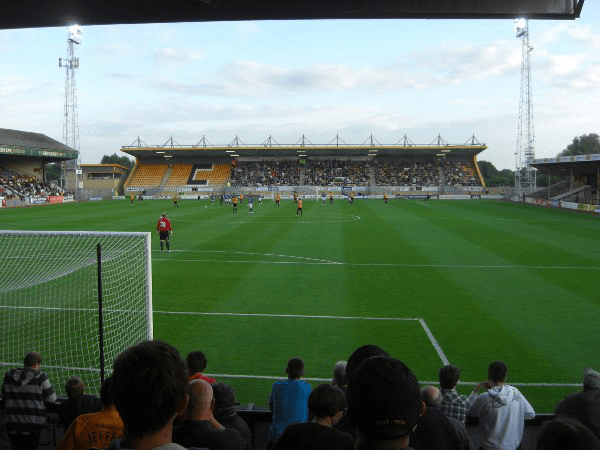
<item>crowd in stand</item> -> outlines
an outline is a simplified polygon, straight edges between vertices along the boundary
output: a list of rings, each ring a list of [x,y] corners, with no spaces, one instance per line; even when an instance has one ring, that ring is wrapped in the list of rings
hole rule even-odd
[[[443,166],[443,170],[445,178],[445,185],[450,186],[458,185],[467,186],[479,186],[481,181],[475,176],[474,169],[465,165],[465,164],[457,162],[444,161]]]
[[[367,186],[374,183],[379,186],[476,186],[481,185],[474,168],[462,161],[438,160],[403,161],[393,160],[365,160],[309,159],[302,162],[288,160],[276,161],[236,161],[231,170],[231,183],[235,186],[300,186],[300,172],[304,171],[303,186]],[[375,180],[371,179],[371,168],[374,168]]]
[[[62,195],[66,194],[65,190],[61,187],[53,184],[46,183],[34,176],[28,175],[21,175],[5,170],[0,177],[0,195],[8,199],[19,199],[23,200],[27,197],[47,197],[51,195]]]
[[[348,359],[334,364],[333,383],[313,387],[303,379],[304,365],[300,358],[289,359],[286,370],[287,379],[274,382],[269,400],[272,416],[267,445],[268,450],[383,450],[407,448],[417,450],[476,450],[464,424],[467,416],[477,417],[481,450],[517,450],[523,439],[524,421],[535,416],[533,408],[517,388],[506,383],[508,368],[501,360],[493,362],[488,366],[487,380],[476,385],[468,397],[455,392],[461,370],[450,364],[439,370],[440,388],[430,385],[421,387],[410,368],[376,345],[364,345],[355,350]],[[57,450],[101,449],[180,450],[186,449],[233,450],[253,450],[252,436],[247,423],[236,414],[234,389],[203,374],[207,360],[202,352],[191,352],[185,362],[172,345],[158,341],[144,341],[122,352],[114,362],[112,376],[104,381],[99,399],[84,393],[84,385],[78,377],[70,377],[65,386],[69,399],[61,404],[61,421],[67,429]],[[31,351],[25,356],[24,367],[9,370],[5,375],[2,387],[2,405],[5,410],[7,434],[15,450],[36,450],[45,418],[45,404],[55,402],[57,397],[48,378],[41,369],[41,355]],[[544,423],[537,435],[537,450],[600,450],[600,373],[589,368],[584,371],[583,391],[569,395],[555,406],[555,418]]]
[[[311,160],[307,160],[305,176],[305,185],[312,186],[365,186],[369,185],[370,179],[370,164],[366,161],[338,160],[334,159],[330,160]]]
[[[479,179],[475,176],[473,168],[467,166],[464,162],[447,160],[445,161],[436,160],[434,161],[376,161],[374,164],[377,185],[406,186],[477,186],[481,185]]]
[[[230,182],[235,186],[282,186],[286,185],[293,186],[299,185],[300,177],[300,166],[298,161],[294,160],[276,160],[272,161],[262,161],[258,162],[250,161],[238,161],[232,166]]]

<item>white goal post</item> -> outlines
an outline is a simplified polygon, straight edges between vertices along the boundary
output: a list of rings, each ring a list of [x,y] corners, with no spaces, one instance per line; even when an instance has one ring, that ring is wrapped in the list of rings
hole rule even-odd
[[[111,369],[115,358],[124,349],[141,341],[152,338],[152,282],[150,242],[150,233],[21,231],[0,231],[0,343],[0,369],[4,372],[13,367],[22,367],[25,354],[33,350],[42,355],[42,368],[47,374],[56,391],[61,393],[69,376],[79,375],[86,385],[86,392],[98,394],[101,381]]]

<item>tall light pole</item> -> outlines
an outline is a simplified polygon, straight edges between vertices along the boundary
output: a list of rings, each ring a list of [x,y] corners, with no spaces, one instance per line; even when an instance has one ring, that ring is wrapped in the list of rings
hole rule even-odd
[[[74,25],[68,28],[67,48],[67,59],[59,58],[59,68],[66,68],[65,83],[65,95],[64,118],[63,136],[65,145],[75,150],[79,153],[79,138],[78,115],[75,74],[75,70],[79,68],[79,58],[75,56],[75,51],[76,45],[81,45],[82,28],[76,25]],[[66,181],[72,179],[74,183],[72,190],[76,193],[78,185],[77,171],[79,168],[79,154],[77,159],[63,163],[63,185],[66,185]]]
[[[518,198],[522,200],[523,196],[536,190],[536,171],[530,164],[535,157],[534,140],[533,115],[533,109],[531,85],[531,77],[530,54],[533,49],[529,43],[528,19],[515,19],[515,27],[516,37],[521,39],[521,74],[518,131],[517,149],[516,154],[515,187]]]

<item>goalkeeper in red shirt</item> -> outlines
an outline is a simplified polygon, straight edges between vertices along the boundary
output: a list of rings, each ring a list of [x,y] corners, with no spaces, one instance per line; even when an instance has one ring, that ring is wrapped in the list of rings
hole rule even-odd
[[[163,247],[166,242],[166,249],[170,254],[170,234],[172,235],[173,231],[171,223],[167,217],[167,213],[163,213],[157,224],[157,232],[159,233],[160,245],[161,252],[163,252]]]

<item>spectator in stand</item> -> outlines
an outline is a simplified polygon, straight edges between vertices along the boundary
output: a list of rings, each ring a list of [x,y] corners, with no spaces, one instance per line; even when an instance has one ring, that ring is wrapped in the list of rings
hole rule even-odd
[[[189,402],[183,416],[183,421],[173,429],[173,441],[187,448],[196,447],[205,447],[214,450],[244,450],[245,444],[239,432],[232,428],[227,429],[217,422],[212,414],[215,402],[211,385],[204,380],[196,379],[189,382],[188,390],[189,396]]]
[[[600,439],[600,373],[590,368],[584,369],[583,386],[583,391],[581,392],[568,395],[565,399],[558,403],[555,408],[555,414],[557,417],[562,416],[570,416],[576,419],[589,429]]]
[[[111,394],[111,382],[112,378],[107,378],[102,385],[100,395],[102,406],[102,411],[88,414],[83,414],[75,419],[64,435],[56,450],[85,450],[91,447],[96,448],[106,448],[113,440],[122,438],[123,432],[123,423],[115,407]]]
[[[294,423],[302,423],[308,421],[308,400],[311,390],[311,386],[305,381],[301,379],[304,374],[304,364],[302,360],[298,358],[293,358],[288,361],[286,369],[288,379],[284,381],[278,381],[273,384],[271,394],[269,400],[269,405],[272,412],[272,424],[269,430],[267,448],[270,449],[289,424]]]
[[[239,415],[234,407],[235,403],[235,393],[233,387],[224,383],[213,383],[212,386],[215,403],[213,411],[214,418],[222,425],[226,428],[231,428],[237,430],[243,439],[246,445],[246,450],[252,450],[252,434],[248,425]]]
[[[384,356],[374,356],[366,359],[353,370],[349,380],[348,391],[348,414],[355,427],[356,433],[355,450],[381,450],[409,448],[409,440],[417,425],[417,421],[426,408],[421,400],[419,385],[417,379],[407,366],[397,359]]]
[[[570,417],[558,417],[553,420],[545,421],[537,435],[536,450],[600,450],[600,442],[594,434],[585,426],[576,420]]]
[[[466,420],[467,412],[470,405],[467,396],[461,395],[457,392],[455,388],[458,383],[460,375],[460,369],[454,365],[448,364],[440,369],[439,374],[439,379],[441,390],[441,397],[442,395],[440,410],[449,417],[451,417],[459,421],[464,424]]]
[[[358,348],[352,353],[347,362],[346,367],[346,376],[349,381],[352,376],[354,371],[362,362],[371,357],[376,356],[389,356],[389,354],[379,346],[372,344],[367,344]]]
[[[124,437],[113,441],[107,450],[135,449],[144,450],[156,449],[165,450],[184,450],[180,445],[172,443],[173,422],[176,416],[184,412],[188,402],[187,385],[187,366],[176,349],[167,343],[156,341],[144,341],[120,353],[114,362],[111,391],[116,408],[124,424]]]
[[[441,450],[445,449],[464,450],[476,450],[476,449],[463,423],[453,418],[448,417],[440,411],[440,406],[442,402],[442,398],[440,390],[433,386],[429,385],[421,388],[421,397],[427,408],[419,420],[415,432],[411,438],[411,446],[416,450]]]
[[[347,393],[347,387],[348,383],[347,380],[346,371],[347,361],[339,361],[334,365],[333,374],[333,379],[332,384],[338,387],[343,391],[344,395],[348,394]],[[337,429],[353,436],[354,432],[353,427],[345,411],[341,418],[334,426]]]
[[[102,404],[100,399],[93,395],[85,393],[85,385],[79,376],[71,376],[67,381],[65,385],[65,389],[68,399],[61,403],[59,414],[60,421],[64,429],[67,430],[75,418],[82,414],[97,412],[102,409]]]
[[[216,382],[216,380],[203,374],[204,371],[207,365],[207,360],[205,354],[201,351],[192,351],[187,355],[186,359],[188,367],[189,376],[188,378],[191,382],[191,380],[200,379],[205,381],[211,384]]]
[[[57,402],[57,397],[46,374],[41,369],[41,355],[36,352],[30,352],[25,355],[23,368],[10,369],[5,375],[2,387],[2,406],[5,411],[5,421],[9,439],[15,450],[37,450],[39,437],[46,420],[46,404]]]
[[[289,424],[274,445],[272,450],[354,450],[354,440],[352,436],[333,427],[341,418],[347,406],[345,393],[337,387],[330,384],[322,384],[311,392],[308,401],[309,414],[314,418],[311,422]]]
[[[514,450],[519,447],[522,439],[524,426],[524,419],[530,419],[535,417],[535,412],[529,403],[518,389],[505,383],[508,367],[501,361],[495,361],[488,366],[488,381],[477,384],[469,398],[471,404],[468,415],[479,417],[479,429],[482,439],[480,446],[484,450]],[[483,388],[487,390],[478,396],[478,391]]]

